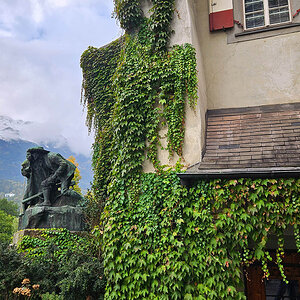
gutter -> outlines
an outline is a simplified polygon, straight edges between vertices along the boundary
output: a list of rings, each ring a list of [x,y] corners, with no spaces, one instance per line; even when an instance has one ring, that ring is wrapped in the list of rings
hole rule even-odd
[[[300,178],[300,167],[272,167],[270,168],[254,168],[232,169],[197,169],[200,171],[189,172],[188,170],[184,173],[177,173],[177,176],[180,178],[183,185],[187,185],[199,179],[226,179],[249,178],[286,178],[291,177],[296,178]]]

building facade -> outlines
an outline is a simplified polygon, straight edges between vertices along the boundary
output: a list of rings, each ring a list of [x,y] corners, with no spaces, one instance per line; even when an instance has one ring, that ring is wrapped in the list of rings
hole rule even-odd
[[[174,31],[169,46],[191,44],[195,48],[197,64],[197,81],[195,77],[194,50],[190,58],[188,52],[180,57],[180,62],[164,68],[155,52],[162,50],[167,62],[176,50],[164,53],[169,41],[170,25],[173,13],[173,0],[153,1],[148,0],[136,1],[115,1],[115,13],[128,36],[100,49],[90,47],[82,56],[85,95],[90,124],[97,119],[98,132],[95,141],[93,158],[95,171],[94,190],[105,213],[104,264],[108,275],[107,299],[139,299],[142,295],[148,299],[192,299],[197,296],[202,299],[245,299],[245,293],[249,299],[295,299],[300,296],[299,256],[296,250],[300,248],[300,221],[298,217],[299,191],[300,157],[300,116],[299,47],[298,0],[175,0],[175,10],[171,27]],[[185,120],[183,116],[184,96],[180,98],[180,114],[172,114],[172,122],[168,122],[168,115],[155,114],[154,122],[152,111],[164,110],[165,91],[169,92],[168,100],[176,99],[176,89],[172,86],[179,80],[181,95],[189,94],[189,80],[192,84],[194,100],[194,81],[198,82],[198,100],[195,108],[185,107]],[[180,134],[180,152],[168,145],[173,122],[184,131],[184,144]],[[168,158],[174,152],[183,156],[181,160],[187,171],[176,174],[172,171],[164,173],[161,166],[176,164],[178,157]],[[143,161],[155,143],[155,158],[147,156],[152,162]],[[171,90],[159,85],[167,77]],[[150,37],[144,47],[145,27]],[[153,163],[158,169],[154,174],[143,174],[154,170]],[[177,112],[177,107],[172,106],[169,112]],[[176,76],[170,75],[169,69],[176,71]],[[263,276],[268,274],[268,267],[270,272],[268,282]],[[277,266],[271,265],[270,261],[277,261]],[[290,283],[282,282],[285,276]],[[158,47],[163,40],[163,49]]]
[[[190,166],[201,161],[205,153],[207,121],[207,117],[213,110],[256,107],[270,105],[291,104],[300,103],[300,76],[299,72],[300,62],[300,13],[300,0],[267,0],[254,1],[250,0],[181,0],[176,2],[177,13],[174,18],[173,24],[174,34],[171,40],[171,45],[189,43],[195,47],[197,55],[198,79],[198,102],[195,112],[187,107],[186,116],[186,131],[184,153],[185,165]],[[168,163],[168,154],[161,152],[160,157],[163,162]],[[145,11],[149,10],[149,4],[146,0]]]
[[[189,43],[195,47],[197,55],[198,81],[198,102],[195,112],[187,107],[185,141],[183,154],[188,171],[180,176],[183,182],[187,184],[198,178],[230,178],[247,177],[254,178],[299,177],[300,171],[300,16],[300,0],[181,0],[176,2],[178,12],[173,21],[174,34],[171,41],[171,45]],[[254,264],[245,275],[245,286],[248,299],[256,299],[284,299],[296,299],[299,295],[300,280],[299,269],[300,258],[296,251],[291,232],[287,231],[285,235],[287,253],[284,262],[287,276],[290,282],[289,286],[284,286],[275,267],[270,267],[270,280],[264,281],[260,266]],[[160,152],[160,158],[168,164],[167,154]],[[275,242],[268,245],[270,251],[276,247]]]

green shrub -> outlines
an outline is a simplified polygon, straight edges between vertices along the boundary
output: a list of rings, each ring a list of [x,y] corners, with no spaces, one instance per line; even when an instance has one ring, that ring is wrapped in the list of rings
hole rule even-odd
[[[52,296],[57,295],[66,300],[72,299],[76,300],[86,299],[89,295],[93,299],[103,299],[106,282],[103,273],[103,265],[99,258],[94,237],[86,234],[82,236],[72,233],[65,229],[42,229],[38,237],[25,236],[20,244],[20,249],[25,255],[26,275],[34,282],[40,284],[40,291],[45,298],[47,293]]]
[[[56,293],[51,293],[51,294],[47,292],[47,293],[41,295],[41,299],[44,300],[63,300],[63,297],[59,295],[54,294]]]
[[[18,253],[16,248],[10,246],[6,243],[0,243],[0,299],[11,299],[13,289],[19,285],[26,276],[26,270],[24,264],[23,256],[19,253]]]
[[[88,296],[92,297],[92,299],[103,299],[105,291],[106,282],[104,276],[103,264],[96,258],[86,254],[82,253],[79,255],[72,255],[66,259],[60,270],[62,280],[58,284],[60,288],[63,299],[70,299],[79,300],[84,299]]]

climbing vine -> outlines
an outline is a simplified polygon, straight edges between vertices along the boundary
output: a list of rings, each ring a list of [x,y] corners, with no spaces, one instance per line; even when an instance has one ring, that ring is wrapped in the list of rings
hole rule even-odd
[[[263,262],[265,276],[268,276],[268,264],[272,259],[267,249],[268,238],[272,235],[282,236],[288,227],[296,227],[299,222],[299,204],[300,180],[292,179],[248,179],[200,181],[190,188],[183,187],[175,172],[164,172],[160,174],[144,174],[141,183],[141,193],[138,201],[127,203],[110,200],[105,210],[106,228],[104,235],[105,263],[108,283],[106,299],[246,299],[243,291],[243,269],[258,260]],[[275,262],[285,278],[282,262],[284,251],[283,239],[279,239]]]
[[[128,31],[137,30],[143,18],[143,14],[139,0],[114,0],[114,8],[115,6],[114,12],[116,16],[120,23],[120,26],[124,29]]]
[[[59,228],[61,229],[41,229],[36,231],[37,236],[24,236],[20,243],[19,248],[18,248],[20,252],[26,252],[27,257],[33,258],[36,257],[40,257],[46,260],[53,259],[47,255],[46,249],[52,245],[55,251],[53,252],[55,259],[59,260],[63,258],[70,252],[81,251],[82,253],[87,252],[88,248],[90,244],[87,237],[80,236],[72,233],[66,229]]]
[[[299,179],[248,179],[200,181],[190,188],[183,187],[174,171],[164,171],[158,158],[157,152],[161,148],[161,128],[167,128],[167,149],[170,156],[176,154],[181,158],[183,145],[186,102],[194,108],[197,96],[197,80],[195,50],[190,44],[169,47],[169,41],[172,34],[171,23],[175,8],[173,0],[151,0],[153,6],[147,19],[144,15],[141,6],[141,1],[115,0],[115,14],[125,32],[122,38],[100,49],[90,48],[83,53],[81,60],[83,75],[83,101],[88,110],[87,126],[95,128],[95,140],[93,148],[93,167],[95,173],[90,207],[100,211],[95,224],[99,223],[100,240],[103,244],[103,255],[107,280],[106,299],[246,299],[241,289],[243,283],[242,269],[257,260],[261,262],[264,273],[268,278],[268,262],[273,259],[267,250],[267,242],[270,235],[280,236],[276,258],[282,277],[286,280],[282,266],[284,252],[283,235],[288,225],[294,227],[296,242],[299,250]],[[145,159],[151,160],[156,172],[152,174],[143,174],[142,167]]]
[[[174,11],[174,1],[153,1],[152,13],[149,19],[145,18],[140,7],[140,1],[115,0],[115,13],[126,32],[123,37],[107,46],[97,49],[91,47],[82,54],[81,65],[83,72],[83,102],[86,106],[88,112],[87,123],[89,128],[94,127],[96,131],[94,147],[93,167],[95,171],[94,190],[97,200],[102,199],[100,205],[104,207],[103,203],[108,196],[108,186],[112,187],[115,180],[122,179],[132,188],[132,180],[137,179],[142,172],[142,164],[145,158],[149,159],[157,170],[160,165],[157,155],[158,149],[162,148],[160,144],[160,129],[165,126],[168,128],[167,134],[168,148],[170,155],[177,154],[182,157],[182,152],[184,133],[184,114],[186,98],[193,108],[197,97],[196,90],[197,82],[195,50],[191,45],[175,46],[170,49],[167,48],[171,33],[170,25]],[[138,30],[131,32],[133,27]]]

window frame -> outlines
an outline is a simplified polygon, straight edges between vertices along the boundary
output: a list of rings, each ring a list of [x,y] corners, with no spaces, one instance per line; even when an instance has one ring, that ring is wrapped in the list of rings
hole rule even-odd
[[[288,1],[289,21],[277,23],[275,24],[270,24],[270,18],[269,9],[270,11],[268,0],[263,0],[264,9],[263,7],[264,13],[264,17],[265,25],[251,28],[247,28],[246,23],[246,17],[245,4],[245,0],[242,0],[243,6],[242,4],[243,10],[243,25],[244,31],[248,32],[249,31],[254,31],[260,29],[273,27],[277,27],[283,25],[292,23],[293,17],[292,15],[291,0],[286,0]]]
[[[249,266],[244,268],[244,280],[245,294],[247,295],[247,299],[252,300],[262,299],[266,299],[266,282],[264,279],[264,273],[260,263],[256,261]],[[282,263],[284,267],[286,276],[288,280],[298,280],[298,286],[300,289],[300,271],[299,269],[300,255],[297,250],[285,249],[285,255]],[[283,279],[278,268],[277,264],[273,263],[276,261],[276,249],[268,249],[273,261],[268,262],[268,266],[270,274],[270,279]]]

